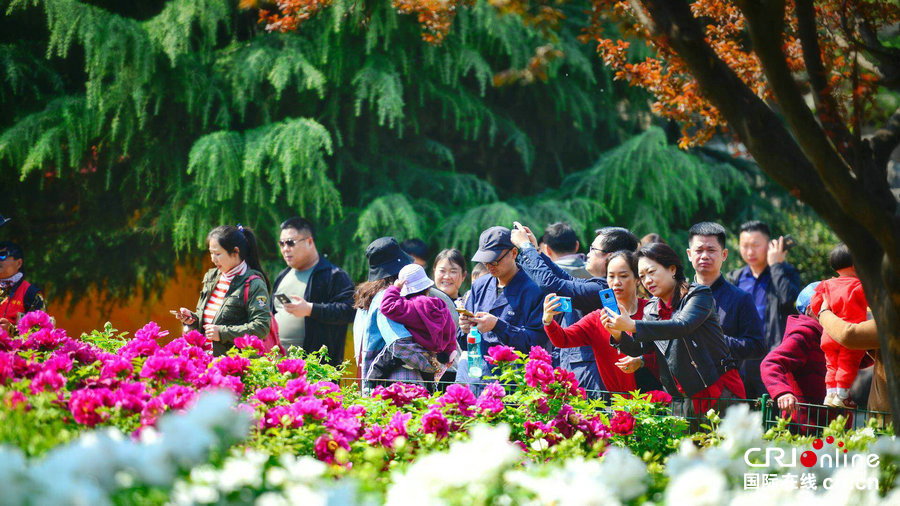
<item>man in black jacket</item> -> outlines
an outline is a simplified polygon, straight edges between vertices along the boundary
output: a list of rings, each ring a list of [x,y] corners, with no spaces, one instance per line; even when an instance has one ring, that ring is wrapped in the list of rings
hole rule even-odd
[[[278,274],[273,285],[272,309],[279,327],[279,337],[284,347],[295,346],[301,347],[307,352],[317,351],[324,345],[328,350],[328,362],[336,367],[343,362],[347,328],[354,318],[353,300],[354,286],[347,273],[319,255],[316,245],[313,225],[303,218],[295,217],[287,220],[281,224],[279,246],[287,267]],[[283,303],[285,296],[293,302]]]

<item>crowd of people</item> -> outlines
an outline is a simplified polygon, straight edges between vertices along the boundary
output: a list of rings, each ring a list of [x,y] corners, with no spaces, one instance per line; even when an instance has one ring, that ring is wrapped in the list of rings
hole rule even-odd
[[[655,233],[640,239],[622,227],[598,228],[585,256],[572,226],[562,222],[548,225],[540,238],[522,224],[491,227],[481,233],[477,250],[469,261],[458,249],[444,249],[431,259],[425,242],[382,237],[370,243],[365,252],[369,268],[366,281],[355,287],[348,274],[318,252],[314,224],[297,216],[281,223],[278,243],[285,266],[272,281],[261,266],[255,233],[243,225],[215,227],[206,237],[213,268],[206,273],[196,307],[171,311],[186,329],[200,330],[213,342],[213,354],[225,354],[237,338],[248,333],[263,339],[267,346],[296,346],[312,353],[324,347],[326,360],[335,366],[343,363],[348,325],[353,324],[353,354],[363,387],[391,381],[417,381],[434,388],[452,382],[468,384],[477,391],[494,370],[488,363],[482,377],[471,377],[467,365],[467,336],[477,330],[482,356],[494,345],[506,345],[527,354],[535,346],[547,349],[555,365],[572,372],[589,394],[661,389],[690,401],[687,408],[698,414],[732,399],[756,398],[768,392],[786,416],[804,422],[803,404],[822,404],[834,408],[851,408],[866,401],[870,410],[889,411],[885,381],[874,324],[848,248],[839,244],[829,257],[836,277],[802,287],[798,271],[786,259],[791,237],[774,237],[766,224],[755,220],[741,226],[738,237],[744,267],[723,274],[728,231],[718,223],[702,222],[690,228],[686,253],[695,274],[690,279],[677,251]],[[24,279],[24,252],[15,243],[0,242],[0,326],[12,333],[17,316],[44,305],[39,291]]]

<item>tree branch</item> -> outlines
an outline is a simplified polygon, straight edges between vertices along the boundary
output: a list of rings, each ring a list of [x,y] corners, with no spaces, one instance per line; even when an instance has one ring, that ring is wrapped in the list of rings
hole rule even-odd
[[[844,155],[850,149],[852,136],[849,130],[843,122],[837,104],[831,91],[831,87],[828,83],[828,74],[821,57],[821,51],[818,40],[815,12],[812,0],[796,0],[796,6],[795,10],[798,21],[798,33],[803,51],[803,56],[813,93],[819,119],[826,130],[826,134],[830,134],[838,150]]]

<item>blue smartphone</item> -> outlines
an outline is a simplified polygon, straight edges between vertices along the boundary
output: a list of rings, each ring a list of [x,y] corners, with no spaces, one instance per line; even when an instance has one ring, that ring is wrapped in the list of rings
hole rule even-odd
[[[616,302],[614,291],[611,289],[606,289],[599,292],[599,293],[603,307],[608,309],[614,313],[619,314],[619,309],[617,301]]]
[[[557,298],[560,302],[560,306],[556,310],[562,313],[568,313],[572,311],[572,307],[571,298],[569,297],[558,296]]]

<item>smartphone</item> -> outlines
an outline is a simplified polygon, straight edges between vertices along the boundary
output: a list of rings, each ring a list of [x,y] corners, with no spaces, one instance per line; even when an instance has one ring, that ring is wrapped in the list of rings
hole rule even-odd
[[[456,309],[456,310],[459,314],[464,315],[470,318],[474,318],[475,316],[476,315],[467,309],[459,307],[454,308]]]
[[[572,305],[570,297],[556,296],[560,304],[556,311],[563,313],[568,313],[572,312]]]
[[[599,292],[599,293],[603,307],[608,309],[616,314],[620,314],[618,305],[615,296],[613,289],[606,289]]]
[[[281,293],[277,294],[275,294],[276,301],[277,300],[283,304],[289,304],[293,303],[292,299],[285,294]]]
[[[794,239],[792,235],[788,234],[788,235],[783,236],[783,251],[787,251],[797,246],[798,244],[796,240]]]

